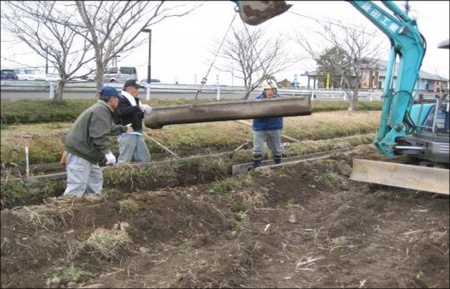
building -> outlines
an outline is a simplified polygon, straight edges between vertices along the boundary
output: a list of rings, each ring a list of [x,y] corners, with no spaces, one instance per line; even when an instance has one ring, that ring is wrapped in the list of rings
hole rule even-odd
[[[373,65],[373,68],[365,69],[362,73],[360,84],[360,89],[380,89],[384,88],[388,61],[376,60]],[[449,90],[449,79],[438,76],[421,70],[419,73],[419,78],[416,83],[415,89],[420,91],[437,93],[442,90],[447,91]],[[301,76],[305,76],[308,78],[307,89],[316,89],[319,87],[324,86],[318,84],[318,75],[317,71],[313,71],[309,72],[307,71]],[[397,68],[395,66],[393,83],[395,84],[397,73]]]

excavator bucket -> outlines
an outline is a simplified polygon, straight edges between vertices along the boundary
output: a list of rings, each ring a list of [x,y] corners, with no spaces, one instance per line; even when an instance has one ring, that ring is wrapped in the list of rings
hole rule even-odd
[[[151,113],[144,116],[144,122],[146,127],[154,129],[160,129],[165,125],[208,122],[247,119],[265,117],[288,116],[299,116],[311,114],[311,103],[309,97],[301,97],[297,98],[289,98],[275,99],[226,102],[220,102],[162,107],[154,107]]]
[[[255,1],[232,1],[237,4],[239,8],[239,12],[240,16],[244,23],[251,25],[258,25],[266,21],[287,11],[292,5],[290,4],[286,4],[285,1]]]
[[[353,159],[353,168],[350,179],[358,181],[366,182],[398,187],[436,193],[449,195],[449,171],[446,169],[413,165],[358,159]]]

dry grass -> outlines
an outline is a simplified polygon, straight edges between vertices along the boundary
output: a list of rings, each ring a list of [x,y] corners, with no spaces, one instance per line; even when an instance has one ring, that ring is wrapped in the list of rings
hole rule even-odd
[[[120,260],[124,253],[128,252],[131,248],[132,240],[128,233],[122,230],[110,230],[102,228],[98,228],[91,234],[87,240],[81,243],[82,249],[81,251],[85,252],[94,257],[101,259],[115,259]]]
[[[175,153],[194,151],[210,152],[225,150],[233,150],[252,140],[251,120],[245,122],[231,121],[175,125],[166,126],[159,130],[146,129],[146,133]],[[284,117],[284,135],[301,141],[324,140],[360,134],[375,133],[378,127],[380,111],[359,111],[355,112],[345,111],[336,111],[332,112],[318,112],[309,116],[289,117]],[[46,162],[58,162],[64,146],[62,139],[69,130],[71,123],[64,123],[29,124],[21,125],[11,125],[2,130],[1,147],[1,162],[20,164],[24,157],[24,146],[18,135],[27,134],[32,136],[30,147],[30,164]],[[152,141],[146,138],[151,153],[165,151]],[[111,140],[113,152],[118,153],[117,143],[114,136]]]
[[[44,123],[42,124],[34,124],[14,125],[8,126],[8,129],[2,129],[1,146],[1,162],[20,164],[25,157],[24,149],[25,145],[20,136],[23,135],[31,135],[31,140],[29,144],[29,152],[30,164],[58,162],[64,147],[63,139],[70,127],[72,123]]]
[[[73,213],[70,207],[62,206],[34,205],[36,206],[26,206],[17,210],[14,210],[13,213],[20,217],[24,221],[33,225],[39,229],[44,229],[48,231],[51,231],[58,227],[68,227],[68,224],[66,220],[66,216],[69,215],[73,218]]]
[[[211,186],[209,191],[212,197],[222,201],[231,211],[235,212],[248,211],[262,207],[267,203],[267,192],[256,190],[252,174],[244,174],[217,181]]]
[[[61,135],[66,134],[72,124],[71,122],[59,122],[57,123],[28,124],[16,125],[11,125],[6,129],[2,130],[1,146],[13,146],[18,143],[18,139],[20,141],[19,135],[27,135],[36,136],[38,135],[43,136],[47,136],[52,139],[61,137]]]
[[[124,215],[130,215],[135,214],[139,211],[140,207],[136,201],[132,199],[125,199],[119,201],[119,214]]]
[[[350,111],[337,111],[335,112],[330,112],[316,113],[309,116],[299,117],[290,117],[284,118],[285,129],[284,130],[284,134],[301,141],[310,140],[330,139],[332,138],[348,136],[358,134],[374,133],[378,127],[380,115],[380,111],[358,111],[354,112]]]

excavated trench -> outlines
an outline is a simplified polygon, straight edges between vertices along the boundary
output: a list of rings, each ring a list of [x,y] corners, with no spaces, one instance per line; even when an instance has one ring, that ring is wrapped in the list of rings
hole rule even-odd
[[[129,164],[112,167],[103,167],[104,177],[104,189],[111,189],[122,190],[126,192],[134,192],[140,190],[154,190],[167,187],[179,187],[210,183],[253,170],[251,162],[235,162],[232,157],[236,153],[236,149],[232,151],[175,158],[171,155],[166,153],[152,153],[152,162],[148,164]],[[63,166],[59,163],[47,163],[30,165],[30,177],[26,178],[24,166],[2,169],[2,209],[18,206],[42,204],[46,198],[62,196],[65,186],[66,173]],[[292,163],[325,158],[338,154],[351,152],[352,148],[342,148],[333,150],[297,156],[285,157],[282,165],[274,165],[272,160],[263,160],[263,167],[282,166],[286,163]],[[251,155],[251,150],[245,150],[246,154]],[[11,197],[12,194],[17,194],[21,197]],[[204,149],[204,151],[212,152],[210,150]],[[14,202],[8,201],[12,198]]]

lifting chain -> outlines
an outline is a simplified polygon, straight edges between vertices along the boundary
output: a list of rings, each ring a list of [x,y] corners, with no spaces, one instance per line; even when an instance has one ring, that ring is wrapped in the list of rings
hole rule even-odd
[[[253,49],[261,65],[263,71],[263,75],[261,79],[260,78],[261,83],[265,77],[267,81],[271,79],[267,78],[267,71],[262,60],[261,59],[260,55],[255,47],[254,42],[253,44],[252,38],[248,29],[247,25],[243,22],[242,22],[247,33],[248,39],[249,39],[251,48]],[[269,83],[270,85],[270,80]]]
[[[206,84],[208,75],[209,75],[210,71],[211,70],[218,55],[222,47],[230,29],[231,29],[233,23],[237,15],[237,13],[234,16],[231,22],[219,47],[218,48],[213,60],[205,76],[205,77],[202,78],[200,87],[197,91],[194,100],[194,102],[197,101],[199,93],[200,93],[204,84]],[[193,106],[191,104],[191,110]],[[236,9],[234,10],[237,12],[236,10]]]

